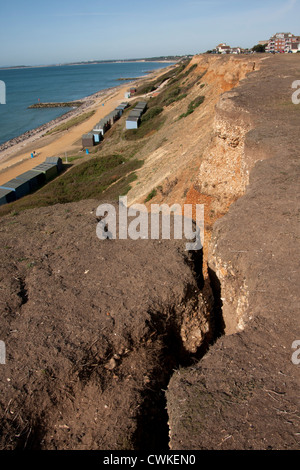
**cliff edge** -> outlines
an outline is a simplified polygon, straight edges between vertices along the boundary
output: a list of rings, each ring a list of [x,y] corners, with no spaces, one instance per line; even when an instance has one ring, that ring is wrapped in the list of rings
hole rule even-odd
[[[293,345],[300,337],[297,288],[299,284],[298,204],[300,106],[292,103],[293,82],[300,78],[299,55],[207,56],[194,56],[190,63],[179,64],[140,88],[136,99],[146,98],[149,107],[138,130],[125,131],[126,112],[108,132],[100,146],[83,159],[79,135],[71,167],[36,192],[1,208],[0,285],[1,303],[0,340],[6,344],[6,363],[0,367],[0,448],[4,450],[21,449],[107,450],[299,449],[299,366]],[[113,203],[117,214],[119,194],[127,194],[129,203],[205,204],[205,237],[203,251],[187,252],[182,240],[99,240],[96,235],[98,204],[105,202]],[[155,83],[155,94],[148,96]]]
[[[299,285],[299,200],[298,196],[300,144],[299,140],[300,106],[292,103],[292,83],[300,77],[299,57],[275,56],[262,63],[259,71],[252,74],[232,92],[224,94],[217,105],[213,140],[203,159],[197,182],[193,189],[200,197],[204,192],[211,197],[216,211],[225,212],[228,201],[232,202],[228,212],[215,223],[209,244],[207,267],[215,295],[215,313],[222,316],[220,336],[202,359],[191,367],[176,371],[170,381],[167,393],[171,449],[299,449],[299,366],[292,361],[293,342],[300,339],[300,328],[297,290]]]

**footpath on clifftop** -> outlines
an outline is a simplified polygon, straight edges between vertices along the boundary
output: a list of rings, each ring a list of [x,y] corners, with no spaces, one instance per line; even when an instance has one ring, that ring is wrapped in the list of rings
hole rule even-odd
[[[247,129],[240,154],[247,184],[244,195],[231,205],[228,213],[215,223],[208,253],[208,269],[214,288],[216,306],[223,319],[223,336],[218,339],[201,361],[188,368],[176,371],[170,381],[167,393],[171,449],[300,449],[300,418],[299,399],[300,373],[295,341],[300,344],[299,289],[299,209],[300,105],[292,101],[294,81],[300,79],[300,57],[279,56],[265,60],[259,71],[252,74],[233,91],[223,95],[216,109],[216,140],[210,150],[212,159],[206,166],[214,167],[214,157],[220,163],[220,145],[223,150],[223,164],[226,157],[226,148],[232,147],[233,137],[242,134],[241,129]],[[225,180],[218,181],[218,175],[215,179],[226,193]],[[199,179],[203,178],[205,171],[200,167]],[[200,191],[204,180],[197,182]],[[218,196],[216,187],[211,196]],[[231,177],[236,175],[228,174],[228,184]]]

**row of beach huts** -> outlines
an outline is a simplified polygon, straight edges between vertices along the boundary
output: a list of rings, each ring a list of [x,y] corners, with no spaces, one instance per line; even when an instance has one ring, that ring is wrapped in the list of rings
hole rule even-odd
[[[142,114],[146,111],[147,107],[147,103],[143,101],[139,102],[138,102],[134,109],[130,111],[130,112],[126,119],[126,129],[136,129],[139,127]]]
[[[123,102],[105,117],[98,122],[92,130],[88,133],[82,135],[82,148],[92,147],[99,144],[103,139],[104,135],[122,115],[126,109],[130,104],[127,102]],[[126,119],[126,129],[136,129],[139,127],[142,114],[146,111],[147,107],[147,103],[142,101],[138,102],[134,109],[130,111]]]
[[[122,102],[118,107],[98,122],[92,130],[88,133],[82,135],[82,148],[91,147],[97,145],[101,142],[105,134],[111,127],[122,115],[125,110],[130,104],[127,102]]]
[[[0,186],[0,206],[14,201],[28,194],[56,176],[62,171],[63,166],[61,157],[47,157],[45,162],[5,183]],[[129,104],[128,102],[122,102],[119,106],[96,124],[92,131],[86,134],[82,135],[82,145],[84,148],[93,146],[99,144],[102,140],[105,134],[111,127],[122,115]],[[143,101],[137,103],[135,107],[131,110],[126,119],[126,129],[136,129],[139,127],[142,115],[147,110],[147,103]]]
[[[0,188],[0,206],[17,200],[35,190],[56,176],[62,171],[63,167],[62,159],[59,157],[47,157],[45,161],[32,169],[1,185]]]

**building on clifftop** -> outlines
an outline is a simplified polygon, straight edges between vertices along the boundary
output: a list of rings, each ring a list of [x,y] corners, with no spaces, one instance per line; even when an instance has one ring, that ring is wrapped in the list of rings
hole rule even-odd
[[[296,36],[291,33],[277,33],[272,37],[270,38],[266,47],[266,52],[277,53],[281,53],[298,52],[300,49],[300,36]]]

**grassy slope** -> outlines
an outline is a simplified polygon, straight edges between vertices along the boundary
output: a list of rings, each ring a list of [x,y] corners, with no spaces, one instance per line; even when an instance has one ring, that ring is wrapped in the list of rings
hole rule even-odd
[[[58,177],[35,192],[13,203],[0,207],[0,215],[17,212],[30,208],[77,201],[91,198],[95,199],[118,200],[119,195],[124,195],[131,189],[131,184],[137,177],[135,171],[141,167],[144,161],[134,156],[143,147],[151,136],[163,126],[166,120],[166,113],[162,114],[171,104],[188,96],[189,90],[193,87],[195,80],[188,80],[190,72],[193,70],[193,66],[187,69],[187,62],[167,72],[150,85],[155,89],[163,83],[168,81],[158,96],[148,100],[148,109],[142,118],[140,127],[136,130],[125,130],[125,122],[126,116],[136,103],[131,106],[122,117],[105,136],[104,140],[99,146],[92,149],[90,157],[83,157],[82,152],[67,158],[72,168],[65,167],[65,171]],[[149,83],[140,87],[137,91],[137,96],[149,88]],[[195,81],[200,81],[198,76]]]

